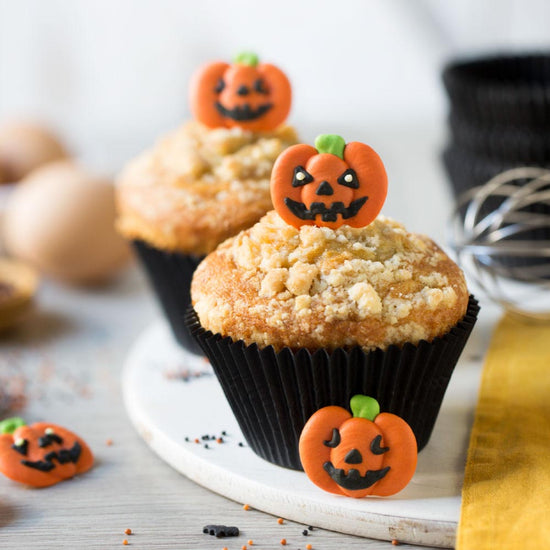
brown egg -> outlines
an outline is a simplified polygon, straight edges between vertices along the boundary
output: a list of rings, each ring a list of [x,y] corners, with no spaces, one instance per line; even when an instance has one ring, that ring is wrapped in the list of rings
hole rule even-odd
[[[82,168],[68,161],[61,161],[44,166],[32,173],[16,187],[7,204],[4,221],[4,242],[7,250],[15,256],[27,261],[49,276],[69,282],[85,284],[101,282],[107,279],[126,263],[130,256],[127,244],[116,232],[114,227],[115,215],[114,191],[112,182],[88,173]]]
[[[36,168],[46,163],[68,157],[67,153],[57,137],[44,127],[34,123],[14,121],[0,125],[0,182],[15,182],[19,181]]]

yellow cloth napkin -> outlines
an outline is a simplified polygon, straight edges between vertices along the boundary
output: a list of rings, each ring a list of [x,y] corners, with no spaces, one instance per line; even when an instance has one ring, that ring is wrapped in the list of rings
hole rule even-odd
[[[499,323],[492,338],[482,377],[479,399],[469,447],[462,498],[461,516],[457,536],[457,550],[518,550],[550,548],[550,325],[527,324],[506,315]]]

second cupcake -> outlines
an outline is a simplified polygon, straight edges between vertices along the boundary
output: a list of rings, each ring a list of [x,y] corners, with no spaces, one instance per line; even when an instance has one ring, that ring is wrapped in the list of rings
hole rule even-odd
[[[240,54],[233,63],[217,62],[202,67],[193,77],[190,92],[191,109],[196,119],[185,124],[158,142],[156,146],[129,163],[118,179],[118,229],[127,238],[132,241],[154,288],[178,342],[190,351],[200,351],[186,329],[183,320],[185,310],[190,301],[189,286],[193,272],[199,262],[221,242],[258,221],[271,207],[269,179],[274,161],[283,150],[297,141],[294,129],[283,124],[290,109],[291,99],[290,83],[282,71],[272,65],[260,63],[254,54]]]

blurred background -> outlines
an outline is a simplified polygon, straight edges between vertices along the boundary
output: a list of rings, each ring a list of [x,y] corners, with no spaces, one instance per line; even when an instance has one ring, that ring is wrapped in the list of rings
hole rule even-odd
[[[446,106],[440,79],[441,68],[449,58],[496,51],[537,50],[550,46],[550,3],[545,0],[463,0],[445,3],[438,0],[341,0],[334,2],[315,0],[280,0],[270,3],[247,0],[216,1],[148,0],[0,0],[0,120],[16,116],[35,117],[53,126],[78,155],[102,169],[116,171],[124,161],[151,144],[156,137],[188,118],[187,87],[191,73],[201,64],[213,59],[228,59],[243,48],[256,51],[263,60],[275,62],[288,73],[294,88],[294,101],[290,120],[309,141],[319,132],[342,133],[349,139],[366,138],[376,148],[376,133],[397,126],[418,125],[427,132],[443,122]]]

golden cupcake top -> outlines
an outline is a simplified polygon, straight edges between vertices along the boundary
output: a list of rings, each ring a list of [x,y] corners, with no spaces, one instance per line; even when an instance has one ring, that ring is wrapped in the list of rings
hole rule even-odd
[[[254,223],[272,207],[269,188],[269,180],[273,164],[282,151],[298,141],[294,129],[283,125],[270,132],[254,132],[237,127],[211,129],[196,121],[185,124],[159,141],[154,147],[129,163],[118,179],[118,229],[126,238],[143,240],[159,248],[200,255],[210,252],[222,241]]]
[[[429,341],[448,332],[466,313],[468,293],[462,272],[430,238],[409,232],[399,223],[381,216],[365,227],[355,228],[345,224],[335,228],[313,225],[291,226],[272,210],[253,227],[226,241],[200,264],[192,282],[192,301],[203,328],[250,344],[254,342],[261,346],[321,348],[333,349],[358,345],[367,350],[408,342],[415,344],[424,339]]]

